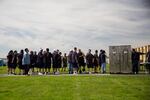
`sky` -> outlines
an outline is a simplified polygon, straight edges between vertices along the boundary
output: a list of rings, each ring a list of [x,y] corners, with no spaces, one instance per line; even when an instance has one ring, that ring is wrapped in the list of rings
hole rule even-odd
[[[132,45],[132,47],[136,47],[150,44],[150,0],[0,0],[0,57],[6,57],[9,50],[16,50],[20,51],[20,49],[29,48],[30,50],[34,50],[39,51],[40,47],[44,49],[48,47],[52,53],[52,51],[58,49],[63,52],[69,52],[73,47],[77,47],[81,49],[87,53],[88,49],[97,50],[103,49],[108,51],[108,47],[114,45]]]

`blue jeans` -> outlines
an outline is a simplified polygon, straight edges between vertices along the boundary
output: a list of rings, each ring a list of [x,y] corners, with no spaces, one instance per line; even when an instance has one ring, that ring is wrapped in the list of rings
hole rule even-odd
[[[72,63],[69,63],[69,74],[72,74],[73,72],[73,67]]]
[[[105,73],[106,71],[106,63],[102,63],[101,65],[102,73]]]

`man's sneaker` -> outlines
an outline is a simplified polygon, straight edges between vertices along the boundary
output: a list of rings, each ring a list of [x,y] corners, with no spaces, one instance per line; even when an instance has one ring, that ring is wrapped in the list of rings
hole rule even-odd
[[[75,75],[78,73],[76,72],[72,73]]]
[[[45,72],[44,75],[47,75],[47,72]]]
[[[43,74],[39,72],[38,75],[43,75]]]

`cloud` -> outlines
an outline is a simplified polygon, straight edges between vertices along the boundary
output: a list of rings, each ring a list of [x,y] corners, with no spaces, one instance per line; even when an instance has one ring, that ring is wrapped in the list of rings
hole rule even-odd
[[[107,50],[109,45],[130,44],[134,46],[140,46],[150,43],[149,37],[150,39],[149,31],[150,33],[150,4],[148,0],[104,0],[42,0],[44,1],[38,0],[0,0],[0,36],[1,40],[0,45],[1,50],[0,51],[0,57],[5,57],[7,53],[10,49],[14,49],[19,50],[26,47],[30,48],[32,50],[37,50],[40,48],[45,48],[49,47],[52,52],[55,49],[59,49],[64,52],[67,52],[75,46],[83,49],[86,53],[88,48],[95,49],[99,49],[103,48]]]

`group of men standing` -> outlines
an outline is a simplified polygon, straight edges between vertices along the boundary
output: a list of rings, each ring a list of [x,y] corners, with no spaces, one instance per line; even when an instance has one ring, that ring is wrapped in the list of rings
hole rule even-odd
[[[72,49],[69,53],[68,58],[69,67],[69,71],[70,75],[71,73],[75,74],[80,73],[85,73],[86,66],[87,66],[88,72],[89,74],[93,72],[96,73],[98,73],[98,70],[103,73],[106,73],[106,55],[104,50],[100,50],[99,56],[98,54],[98,50],[95,50],[95,54],[94,55],[91,53],[91,49],[89,49],[88,53],[85,55],[81,50],[80,48],[77,53],[77,49],[75,46],[74,51]]]
[[[91,53],[91,49],[89,49],[87,54],[85,55],[81,50],[74,47],[74,50],[71,50],[68,55],[65,52],[63,56],[62,57],[62,53],[58,50],[55,50],[52,54],[49,50],[49,48],[46,48],[45,52],[42,48],[37,55],[36,51],[31,51],[29,52],[28,48],[25,48],[25,50],[21,50],[20,53],[17,53],[17,51],[10,50],[7,56],[8,74],[16,74],[16,67],[20,68],[19,69],[19,74],[29,75],[29,71],[30,69],[33,74],[35,72],[35,68],[38,70],[36,70],[39,74],[43,75],[44,74],[50,74],[51,67],[53,70],[53,74],[59,74],[59,72],[64,71],[65,73],[68,66],[68,70],[69,74],[88,73],[96,73],[100,72],[102,73],[106,73],[106,55],[104,50],[100,50],[99,55],[97,50],[96,49],[94,54]],[[135,48],[134,50],[133,48],[132,55],[132,71],[134,74],[138,74],[139,72],[140,59],[140,55],[145,53],[136,52]],[[150,49],[149,51],[146,55],[146,61],[149,62],[149,63],[147,63],[146,67],[149,71],[150,72]]]
[[[95,54],[94,55],[92,54],[90,48],[86,55],[79,49],[77,50],[76,46],[73,51],[72,49],[67,56],[66,52],[62,57],[62,53],[58,50],[55,50],[53,53],[49,52],[49,48],[48,48],[44,51],[42,48],[37,55],[36,51],[31,51],[29,52],[28,48],[25,48],[25,50],[21,50],[20,53],[17,53],[17,51],[10,50],[7,56],[8,74],[16,74],[16,69],[18,66],[19,70],[19,74],[28,75],[30,69],[33,74],[35,72],[35,68],[37,68],[37,72],[41,75],[45,74],[49,74],[52,66],[53,72],[53,74],[57,74],[61,71],[66,71],[67,65],[69,68],[69,74],[86,73],[84,72],[91,73],[93,72],[97,74],[99,69],[102,73],[106,73],[106,57],[105,52],[104,50],[100,50],[99,56],[98,54],[98,50],[95,50]],[[86,71],[86,64],[87,66],[88,71]]]
[[[28,74],[30,73],[28,73],[31,68],[32,73],[36,72],[35,71],[35,68],[37,68],[37,72],[40,74],[46,74],[50,73],[51,65],[53,65],[53,71],[54,73],[61,68],[61,67],[63,63],[63,70],[65,70],[67,66],[67,57],[65,53],[63,57],[61,56],[61,52],[58,51],[60,50],[54,51],[53,55],[51,52],[50,53],[48,47],[44,52],[42,48],[38,53],[37,55],[36,51],[30,51],[30,54],[28,48],[24,49],[26,50],[21,50],[20,53],[17,53],[17,51],[11,51],[13,50],[9,51],[9,52],[7,56],[8,73],[9,74],[16,74],[16,70],[15,72],[17,65],[19,69],[19,74],[29,75]]]

